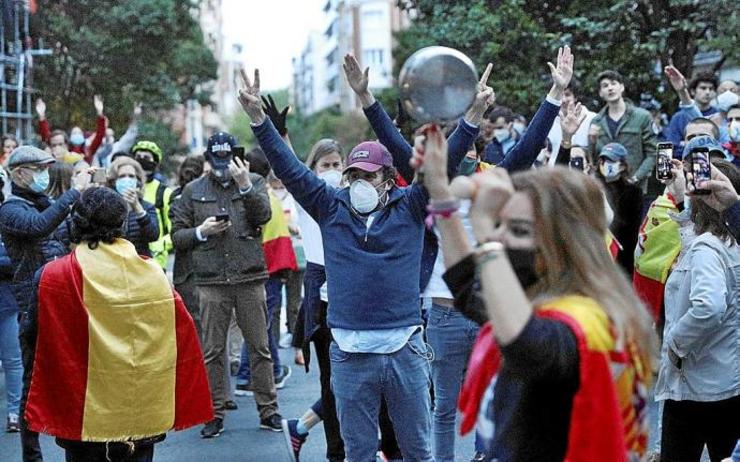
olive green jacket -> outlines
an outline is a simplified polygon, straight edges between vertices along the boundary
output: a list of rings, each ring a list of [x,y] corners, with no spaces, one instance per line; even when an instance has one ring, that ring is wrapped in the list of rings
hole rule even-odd
[[[592,125],[596,125],[601,129],[595,144],[591,146],[592,157],[596,160],[600,151],[606,144],[614,142],[622,144],[628,152],[627,158],[628,174],[637,178],[643,193],[647,193],[648,179],[652,175],[656,162],[656,153],[657,137],[652,129],[652,119],[649,112],[641,108],[635,107],[631,102],[626,102],[626,109],[613,138],[607,125],[608,110],[607,105],[592,119]]]

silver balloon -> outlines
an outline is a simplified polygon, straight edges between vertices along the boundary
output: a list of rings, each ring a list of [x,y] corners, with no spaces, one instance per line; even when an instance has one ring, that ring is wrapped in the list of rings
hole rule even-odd
[[[419,50],[409,57],[402,67],[399,77],[399,86],[404,107],[411,117],[419,123],[454,121],[464,115],[475,99],[477,90],[478,76],[472,60],[462,53],[454,49],[440,46],[431,46]]]

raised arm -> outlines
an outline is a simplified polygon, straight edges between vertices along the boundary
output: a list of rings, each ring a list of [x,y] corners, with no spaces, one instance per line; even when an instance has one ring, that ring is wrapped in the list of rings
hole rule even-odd
[[[94,95],[94,105],[97,114],[96,125],[96,131],[93,139],[90,145],[85,150],[85,159],[88,164],[92,163],[93,156],[100,146],[105,136],[107,125],[107,120],[104,114],[104,106],[102,98],[100,95]]]
[[[35,108],[39,119],[39,134],[41,138],[45,143],[49,143],[51,132],[49,123],[46,117],[46,105],[42,98],[38,98],[36,102]]]
[[[335,190],[319,178],[302,163],[297,158],[281,137],[263,110],[260,95],[259,71],[255,70],[254,81],[250,80],[243,68],[241,74],[243,85],[240,89],[238,99],[243,109],[250,119],[252,129],[275,174],[283,183],[296,200],[317,222],[321,221],[332,204]]]
[[[557,67],[548,61],[553,84],[545,100],[540,106],[523,136],[507,155],[500,166],[511,172],[530,168],[535,160],[542,147],[555,119],[559,112],[560,103],[564,92],[570,83],[573,73],[573,64],[574,60],[571,49],[567,46],[558,50]]]

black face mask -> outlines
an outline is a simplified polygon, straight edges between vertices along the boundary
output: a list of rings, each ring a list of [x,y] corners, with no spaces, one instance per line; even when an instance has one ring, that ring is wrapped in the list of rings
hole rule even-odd
[[[537,251],[534,249],[518,249],[506,248],[506,253],[519,282],[526,291],[540,279],[535,270],[535,259]]]
[[[150,181],[153,179],[155,171],[157,167],[157,162],[147,159],[136,157],[135,160],[141,165],[142,169],[146,172],[147,176],[147,180]]]

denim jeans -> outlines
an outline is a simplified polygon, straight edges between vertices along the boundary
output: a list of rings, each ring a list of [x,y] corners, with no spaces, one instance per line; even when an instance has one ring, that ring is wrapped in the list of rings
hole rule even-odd
[[[330,348],[331,366],[332,370],[331,383],[336,399],[336,406],[348,462],[375,462],[378,445],[378,419],[382,396],[386,399],[389,412],[403,457],[405,462],[433,462],[430,444],[431,427],[429,386],[430,382],[429,352],[420,333],[415,333],[403,348],[392,354],[348,353],[340,350],[334,341]]]
[[[429,311],[427,329],[427,338],[434,354],[431,364],[431,373],[434,390],[433,433],[433,449],[435,462],[455,462],[455,427],[458,398],[470,354],[479,329],[477,324],[469,320],[454,308],[433,304]]]
[[[267,311],[267,325],[268,343],[273,362],[273,373],[276,378],[280,373],[281,365],[278,350],[278,344],[277,340],[271,333],[273,322],[279,322],[283,283],[278,277],[270,277],[265,284]],[[251,372],[248,353],[246,343],[242,343],[240,366],[237,375],[236,384],[243,385],[249,383],[251,376]]]
[[[19,415],[20,402],[21,396],[23,370],[21,358],[21,353],[18,334],[19,334],[18,315],[16,312],[5,312],[0,317],[0,359],[5,376],[7,408],[7,413],[12,414]]]

